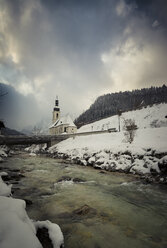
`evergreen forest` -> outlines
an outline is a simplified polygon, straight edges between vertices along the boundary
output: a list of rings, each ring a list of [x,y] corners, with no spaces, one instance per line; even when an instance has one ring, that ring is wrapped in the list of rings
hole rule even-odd
[[[122,92],[106,94],[98,97],[95,101],[90,107],[89,109],[82,113],[79,117],[75,119],[75,123],[77,127],[81,127],[81,126],[98,120],[124,112],[142,108],[143,107],[150,106],[154,104],[165,103],[167,102],[167,86],[163,85],[162,87],[156,87],[144,88],[139,90],[137,89],[135,90]]]

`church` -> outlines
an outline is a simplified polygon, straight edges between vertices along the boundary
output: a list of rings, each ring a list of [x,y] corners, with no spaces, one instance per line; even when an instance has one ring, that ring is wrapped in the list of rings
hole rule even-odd
[[[65,133],[70,134],[75,133],[77,132],[77,128],[76,126],[69,115],[67,115],[63,117],[61,117],[60,113],[59,102],[58,98],[56,98],[55,103],[55,107],[53,109],[53,113],[52,124],[49,128],[49,132],[51,135],[55,135]]]

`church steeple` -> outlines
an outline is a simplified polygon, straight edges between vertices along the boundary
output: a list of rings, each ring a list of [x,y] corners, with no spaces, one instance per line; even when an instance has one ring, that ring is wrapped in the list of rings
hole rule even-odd
[[[58,96],[56,96],[55,105],[57,108],[59,105],[59,103]]]
[[[53,109],[53,116],[52,123],[55,123],[60,117],[60,112],[59,103],[58,96],[56,96],[55,105],[55,107]]]

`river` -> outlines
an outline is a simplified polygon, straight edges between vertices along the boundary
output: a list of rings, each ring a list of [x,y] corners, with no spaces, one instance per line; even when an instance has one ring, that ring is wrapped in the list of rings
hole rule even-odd
[[[8,159],[4,166],[13,170],[18,169],[24,172],[25,177],[21,179],[18,183],[13,185],[14,193],[14,197],[28,199],[34,203],[26,208],[30,218],[37,220],[45,220],[47,219],[60,225],[64,235],[66,248],[148,248],[167,248],[167,191],[165,186],[143,184],[136,176],[117,173],[110,173],[112,172],[101,173],[93,168],[59,162],[58,160],[39,156],[35,157],[31,157],[26,154],[22,154]],[[85,182],[75,183],[68,181],[57,182],[63,176],[82,179]],[[90,206],[90,212],[83,214],[77,214],[77,210],[85,205]]]

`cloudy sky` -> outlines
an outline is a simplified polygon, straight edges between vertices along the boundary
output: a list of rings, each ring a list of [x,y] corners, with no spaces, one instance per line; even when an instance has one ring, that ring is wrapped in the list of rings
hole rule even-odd
[[[55,98],[58,94],[63,115],[69,113],[75,118],[89,107],[98,96],[107,93],[161,85],[167,82],[167,0],[161,0],[0,0],[0,92],[8,91],[8,95],[0,98],[0,118],[5,120],[7,126],[19,129],[34,124],[42,119],[50,121]]]

